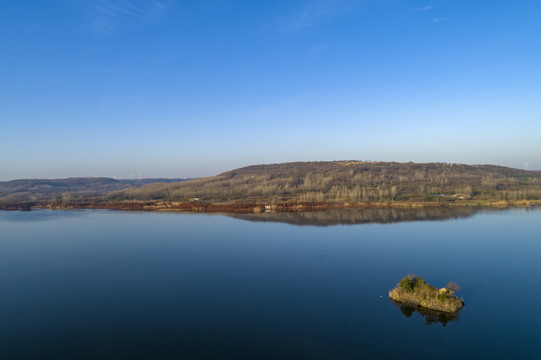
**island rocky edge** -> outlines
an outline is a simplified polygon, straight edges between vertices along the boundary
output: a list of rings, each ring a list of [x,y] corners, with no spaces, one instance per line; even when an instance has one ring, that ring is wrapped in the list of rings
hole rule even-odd
[[[414,307],[422,307],[438,311],[449,313],[456,313],[463,307],[464,303],[463,299],[459,299],[455,294],[460,288],[457,284],[450,282],[444,287],[439,289],[426,283],[422,277],[409,274],[400,281],[396,287],[389,292],[390,299]]]

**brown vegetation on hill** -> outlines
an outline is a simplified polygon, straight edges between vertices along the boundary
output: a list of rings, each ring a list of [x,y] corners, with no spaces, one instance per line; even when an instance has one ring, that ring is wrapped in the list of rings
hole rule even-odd
[[[110,192],[106,198],[113,200],[154,200],[189,201],[193,199],[215,202],[226,201],[249,201],[278,203],[287,201],[300,202],[322,202],[330,204],[351,204],[373,202],[431,202],[446,203],[471,200],[504,201],[541,200],[541,173],[490,165],[471,165],[436,163],[419,164],[413,163],[342,161],[331,162],[302,162],[251,166],[234,170],[215,176],[178,183],[164,184],[153,184],[139,188],[134,188]]]

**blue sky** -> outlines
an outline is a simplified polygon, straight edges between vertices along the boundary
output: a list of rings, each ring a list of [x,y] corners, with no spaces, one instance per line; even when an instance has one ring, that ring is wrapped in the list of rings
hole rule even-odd
[[[450,0],[428,1],[383,0],[239,1],[173,1],[165,0],[27,1],[0,1],[0,180],[78,176],[143,177],[190,177],[212,175],[234,168],[253,164],[300,161],[353,159],[428,162],[490,163],[520,168],[541,169],[541,1],[470,1]]]

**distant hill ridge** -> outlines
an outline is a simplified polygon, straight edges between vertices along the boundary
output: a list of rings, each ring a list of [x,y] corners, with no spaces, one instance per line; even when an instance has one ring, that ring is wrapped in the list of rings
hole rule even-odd
[[[181,183],[153,184],[136,189],[127,189],[109,193],[108,198],[118,200],[165,200],[188,201],[193,198],[202,201],[284,201],[344,203],[408,201],[451,201],[476,199],[497,200],[516,200],[541,199],[541,172],[516,169],[494,165],[475,165],[436,163],[413,163],[346,161],[328,161],[324,162],[297,162],[249,166],[225,172],[216,176],[197,179]]]
[[[72,177],[74,178],[54,179],[19,179],[7,181],[0,181],[0,201],[28,201],[46,198],[66,196],[66,193],[76,193],[80,196],[89,196],[104,195],[111,191],[119,190],[131,187],[138,187],[154,183],[167,183],[184,181],[189,179],[146,178],[148,179],[116,179],[104,177]]]
[[[109,178],[28,179],[0,182],[0,203],[43,201],[165,201],[227,203],[263,203],[267,204],[288,202],[340,204],[407,202],[425,202],[508,201],[541,200],[541,172],[516,169],[494,165],[473,165],[438,163],[414,163],[347,161],[323,161],[319,162],[297,162],[249,166],[225,172],[216,176],[194,179],[144,179],[120,180]]]

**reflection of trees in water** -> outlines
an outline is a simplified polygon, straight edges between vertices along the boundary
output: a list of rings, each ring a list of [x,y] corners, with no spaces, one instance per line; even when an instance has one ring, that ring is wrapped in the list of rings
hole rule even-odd
[[[451,208],[443,207],[433,207],[431,208],[401,209],[397,208],[378,208],[356,209],[334,209],[323,211],[301,212],[287,212],[256,214],[227,214],[230,216],[241,219],[250,221],[271,222],[280,222],[298,225],[309,225],[322,226],[356,224],[373,223],[381,224],[414,221],[442,221],[452,219],[471,217],[479,210],[472,207],[455,207]]]
[[[458,315],[456,314],[447,313],[429,309],[422,307],[412,307],[390,299],[390,302],[394,305],[399,308],[402,313],[405,317],[410,318],[412,314],[416,312],[420,314],[424,319],[425,325],[431,325],[439,322],[445,327],[448,322],[458,322]]]

